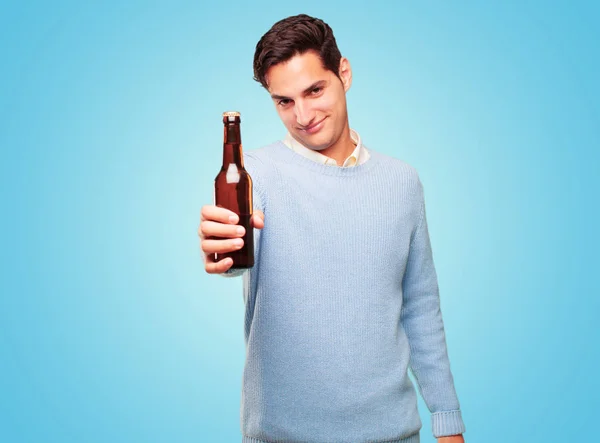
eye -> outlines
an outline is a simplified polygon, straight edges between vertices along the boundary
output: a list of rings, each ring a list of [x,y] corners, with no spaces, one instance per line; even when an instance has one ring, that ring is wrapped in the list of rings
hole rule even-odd
[[[290,104],[291,102],[291,100],[289,99],[281,99],[277,102],[278,106],[284,107]]]
[[[316,87],[311,90],[311,92],[314,96],[315,95],[319,94],[323,89],[322,87]]]

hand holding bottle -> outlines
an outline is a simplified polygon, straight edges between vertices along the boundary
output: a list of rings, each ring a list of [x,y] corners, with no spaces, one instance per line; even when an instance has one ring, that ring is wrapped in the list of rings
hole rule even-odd
[[[242,237],[246,234],[243,226],[238,225],[239,221],[238,215],[227,209],[211,205],[204,205],[201,210],[201,216],[200,225],[198,229],[198,235],[200,238],[200,244],[203,254],[206,272],[210,274],[217,274],[226,272],[233,265],[233,258],[227,257],[219,261],[215,261],[215,254],[221,254],[240,250],[243,246],[243,241]],[[264,228],[264,212],[257,210],[253,214],[251,220],[251,226],[258,229]]]

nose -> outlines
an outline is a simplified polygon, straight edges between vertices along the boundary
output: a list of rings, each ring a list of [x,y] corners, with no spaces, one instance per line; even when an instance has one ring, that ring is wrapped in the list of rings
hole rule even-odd
[[[315,116],[313,111],[310,109],[310,105],[304,101],[295,101],[294,111],[296,116],[297,124],[302,127],[309,126],[312,121],[313,121]]]

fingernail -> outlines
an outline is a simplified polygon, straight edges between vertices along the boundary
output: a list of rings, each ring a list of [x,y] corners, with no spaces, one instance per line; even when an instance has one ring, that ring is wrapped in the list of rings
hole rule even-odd
[[[237,219],[238,219],[237,215],[233,215],[229,216],[229,221],[232,223],[237,223]]]
[[[241,246],[243,244],[243,240],[240,238],[233,240],[233,244],[236,246]]]
[[[244,227],[240,226],[236,229],[237,234],[242,235],[246,232],[245,231]]]

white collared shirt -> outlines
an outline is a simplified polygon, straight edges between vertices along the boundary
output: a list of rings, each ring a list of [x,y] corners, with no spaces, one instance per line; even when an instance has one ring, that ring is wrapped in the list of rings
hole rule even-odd
[[[306,157],[307,158],[316,162],[332,166],[338,166],[336,161],[332,158],[326,156],[315,150],[308,148],[293,138],[289,132],[288,132],[283,140],[283,143],[295,152]],[[370,155],[363,145],[359,134],[350,128],[350,135],[352,140],[356,145],[356,147],[343,163],[342,167],[350,167],[364,163],[369,159]]]

